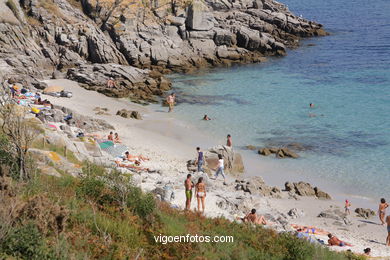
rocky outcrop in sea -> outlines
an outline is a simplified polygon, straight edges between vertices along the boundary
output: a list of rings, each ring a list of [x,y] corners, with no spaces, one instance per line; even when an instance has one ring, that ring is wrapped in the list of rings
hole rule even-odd
[[[327,34],[320,24],[299,17],[291,13],[285,5],[271,0],[235,0],[152,1],[146,5],[136,2],[121,1],[69,0],[52,0],[48,1],[32,0],[1,0],[0,39],[0,68],[3,79],[11,77],[22,84],[40,89],[44,87],[40,80],[50,77],[65,77],[79,82],[82,86],[114,97],[129,97],[136,101],[156,102],[156,96],[160,96],[172,86],[163,74],[174,72],[187,72],[200,68],[241,63],[262,62],[265,56],[286,54],[286,48],[298,47],[300,37],[318,36]],[[115,80],[115,86],[107,86],[107,81],[111,78]]]

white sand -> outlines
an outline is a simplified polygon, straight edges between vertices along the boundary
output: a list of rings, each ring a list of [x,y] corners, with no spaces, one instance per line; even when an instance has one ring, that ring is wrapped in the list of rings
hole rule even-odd
[[[196,157],[195,149],[198,139],[212,147],[215,143],[205,134],[200,133],[195,129],[176,120],[163,108],[157,112],[147,107],[135,104],[123,99],[110,98],[96,92],[83,89],[77,83],[67,80],[47,80],[48,85],[64,85],[65,90],[73,92],[73,98],[57,98],[49,96],[43,96],[57,105],[64,106],[72,109],[78,113],[88,116],[103,119],[115,127],[115,132],[118,132],[124,144],[129,147],[132,154],[141,154],[151,158],[150,162],[145,163],[145,167],[161,170],[161,174],[149,174],[141,185],[144,190],[152,190],[154,185],[150,180],[163,180],[173,182],[176,196],[172,203],[183,209],[185,200],[183,183],[187,173],[186,161]],[[384,245],[387,233],[386,227],[378,225],[379,221],[378,217],[367,220],[356,217],[352,211],[351,215],[352,225],[348,226],[339,226],[334,224],[335,220],[316,217],[323,210],[333,206],[343,207],[343,201],[323,201],[312,198],[303,198],[299,200],[263,198],[252,198],[253,205],[257,202],[264,206],[259,213],[269,213],[273,214],[276,212],[285,214],[293,207],[304,211],[305,216],[288,221],[291,223],[321,228],[332,233],[341,239],[354,245],[353,247],[331,247],[335,250],[345,250],[350,249],[357,253],[362,253],[364,248],[370,247],[376,259],[390,259],[390,248]],[[218,199],[217,194],[223,193],[225,188],[221,180],[216,180],[208,189],[208,195],[206,199],[206,215],[211,217],[224,216],[232,218],[227,211],[221,209],[215,204]],[[142,114],[143,120],[126,119],[115,115],[117,111],[124,108],[130,110],[137,110]],[[95,115],[94,107],[109,108],[109,115]],[[192,210],[196,205],[196,201],[192,200]],[[372,209],[376,210],[377,205],[371,205]],[[360,206],[355,204],[352,209]],[[325,237],[320,237],[326,241]]]

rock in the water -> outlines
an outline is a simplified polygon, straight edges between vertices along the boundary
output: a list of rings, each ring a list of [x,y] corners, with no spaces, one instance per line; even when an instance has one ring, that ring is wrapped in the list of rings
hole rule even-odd
[[[299,155],[287,148],[282,148],[281,151],[283,152],[284,156],[292,158],[299,158]]]
[[[246,149],[251,150],[256,150],[257,148],[257,147],[252,145],[248,145],[247,144]]]
[[[267,156],[271,154],[271,151],[267,148],[263,148],[259,150],[258,149],[258,153],[262,155]]]

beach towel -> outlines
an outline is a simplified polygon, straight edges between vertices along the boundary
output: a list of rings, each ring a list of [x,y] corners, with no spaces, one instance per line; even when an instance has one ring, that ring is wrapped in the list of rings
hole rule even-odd
[[[114,157],[119,157],[123,154],[128,150],[128,147],[125,146],[120,144],[110,145],[108,145],[104,148],[102,148],[102,144],[103,143],[99,144],[102,150],[111,155]],[[113,144],[111,141],[110,142]],[[107,141],[106,143],[108,143]]]
[[[99,145],[101,149],[106,149],[112,146],[114,146],[114,143],[112,141],[108,141],[100,142],[98,140]]]

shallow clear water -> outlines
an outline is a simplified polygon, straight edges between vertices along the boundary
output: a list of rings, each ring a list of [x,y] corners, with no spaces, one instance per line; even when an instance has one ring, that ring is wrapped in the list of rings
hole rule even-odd
[[[340,186],[365,196],[390,196],[390,119],[390,0],[376,0],[368,2],[363,0],[345,1],[334,0],[322,1],[298,0],[284,0],[291,11],[322,23],[332,36],[302,40],[302,47],[295,50],[290,50],[287,57],[271,59],[263,64],[241,66],[225,69],[216,69],[194,75],[173,75],[174,89],[179,95],[179,100],[186,101],[177,107],[175,116],[196,125],[201,129],[209,132],[216,137],[216,143],[225,142],[226,133],[232,134],[235,146],[282,144],[296,142],[309,147],[308,151],[300,153],[302,157],[297,160],[278,160],[271,158],[258,158],[259,163],[273,161],[283,166],[286,172],[290,171],[306,176],[316,175],[316,177],[330,179]],[[206,122],[200,120],[205,113],[214,120]],[[314,103],[316,107],[310,110],[309,103]]]

